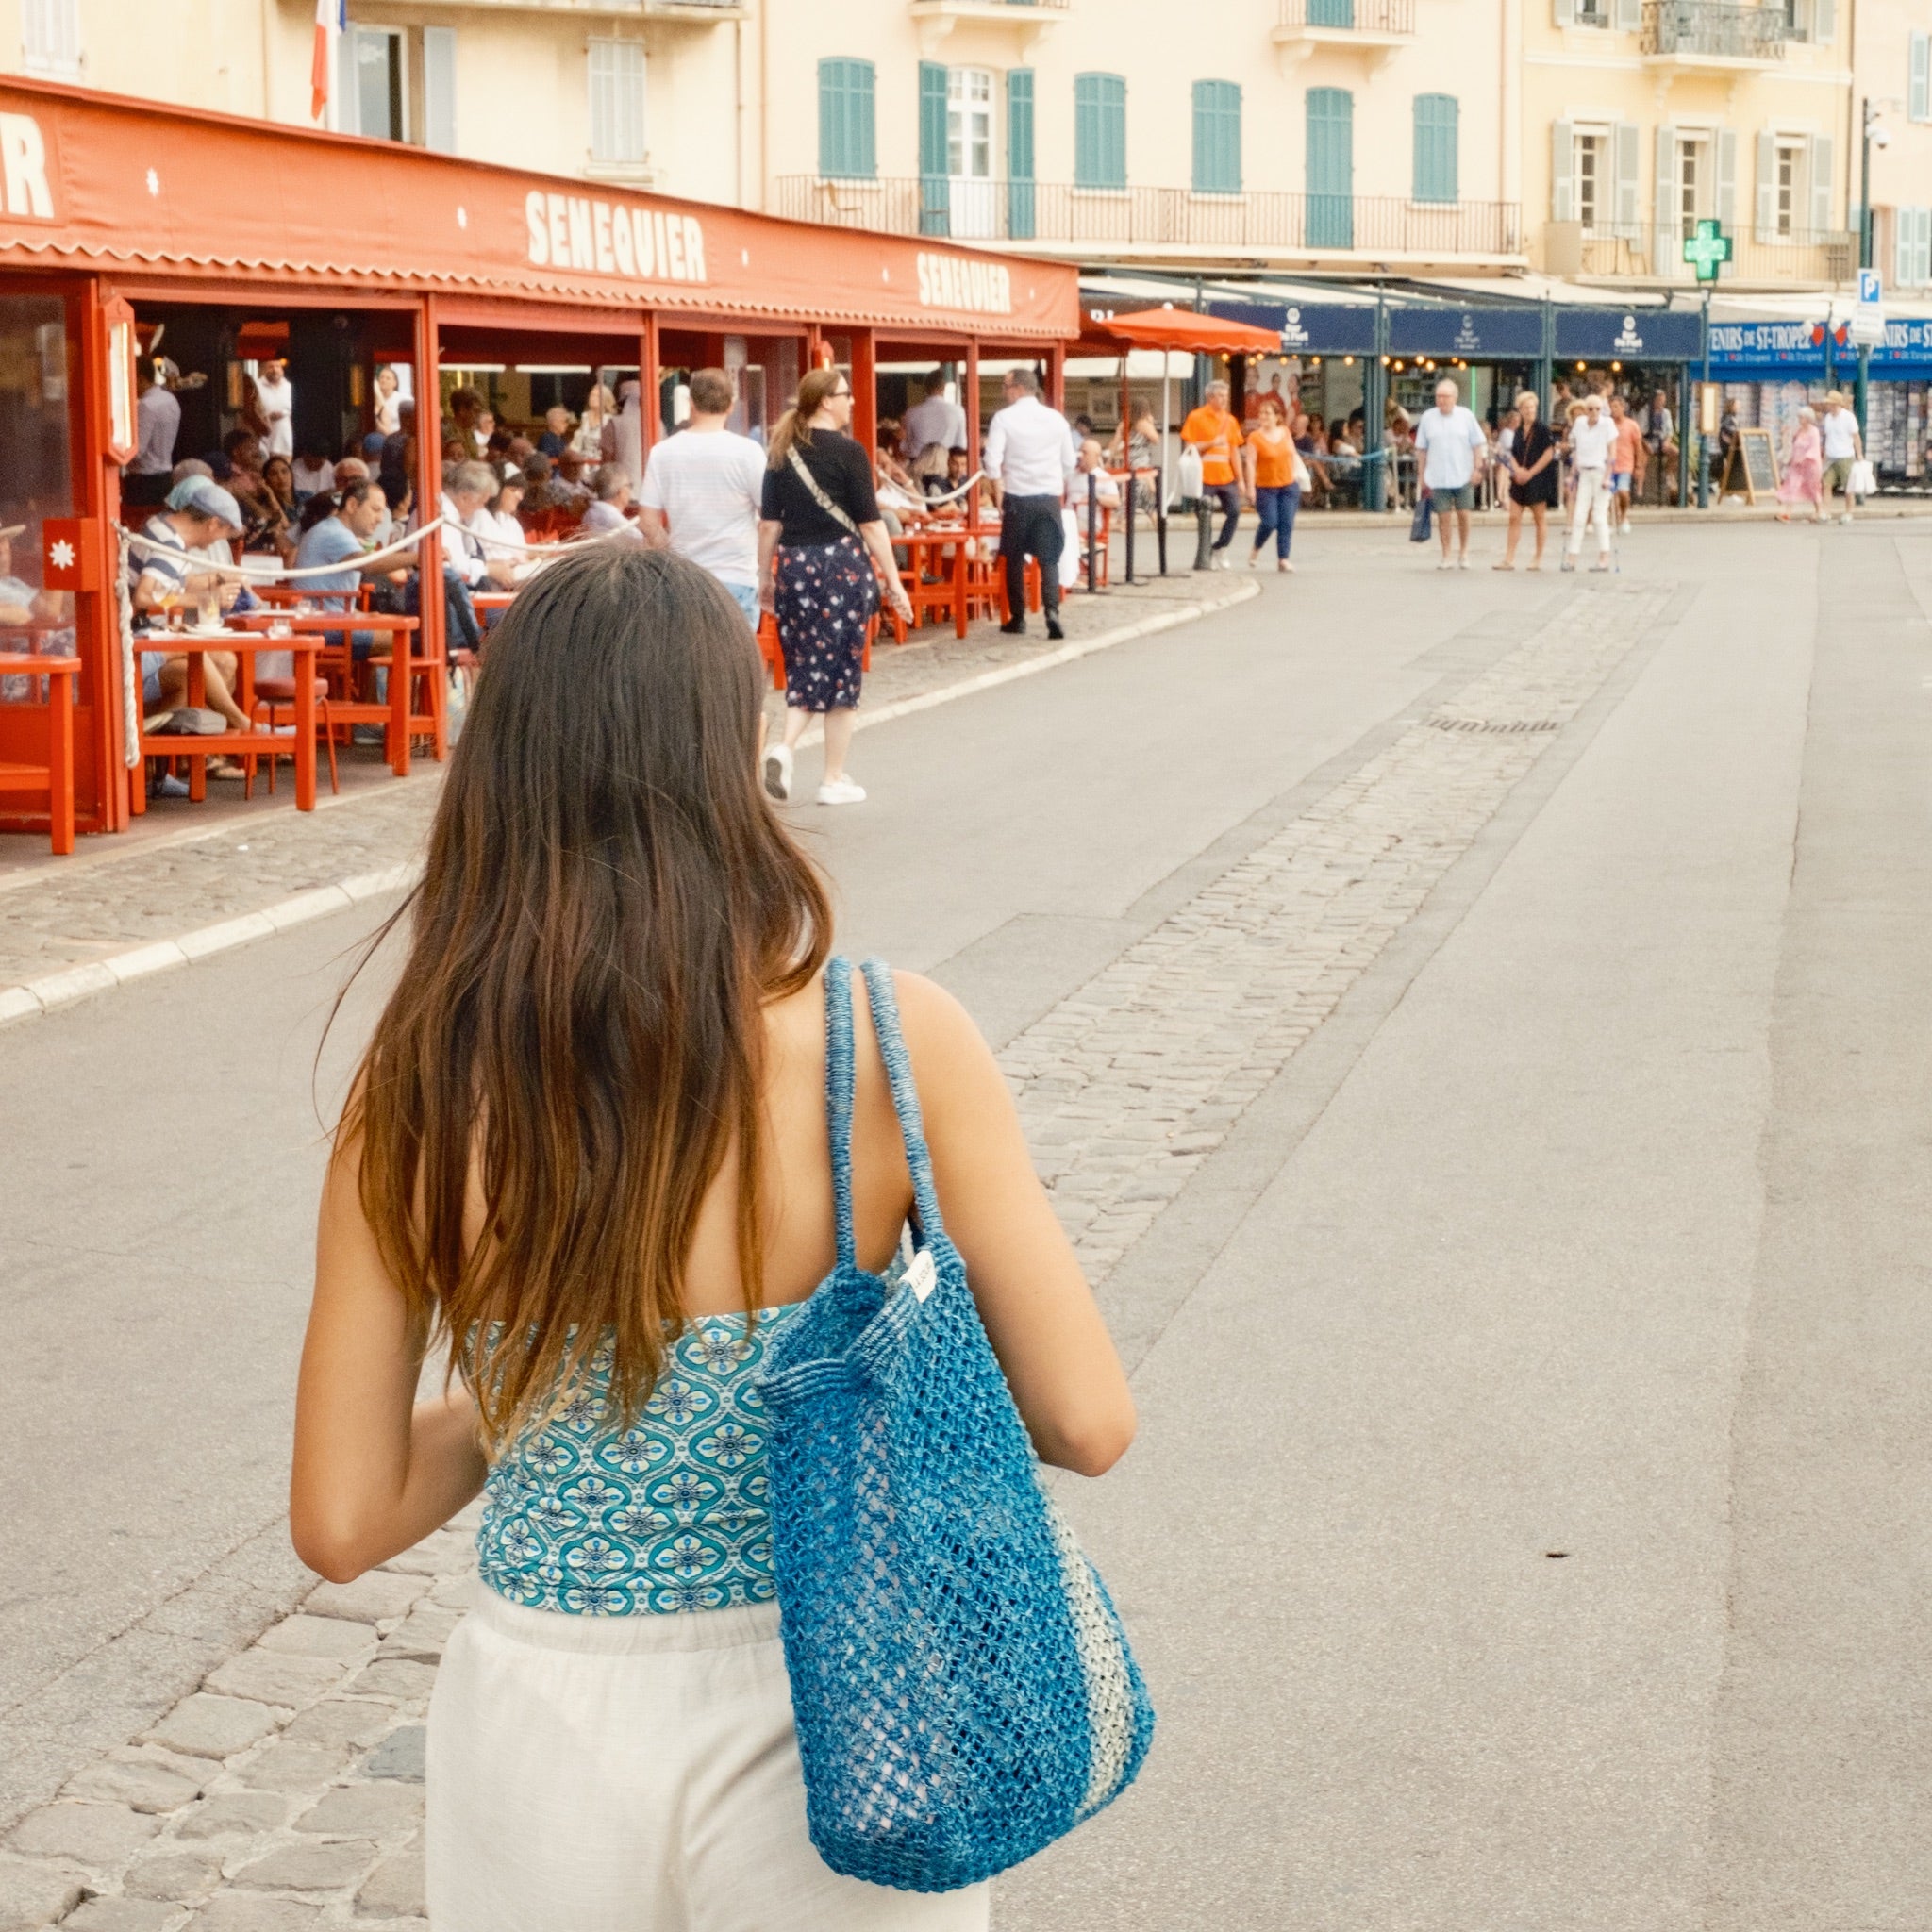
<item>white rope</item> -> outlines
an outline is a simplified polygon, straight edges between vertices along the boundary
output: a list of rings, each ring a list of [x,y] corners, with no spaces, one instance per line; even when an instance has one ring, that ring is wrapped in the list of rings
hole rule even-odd
[[[431,530],[443,529],[458,538],[475,541],[481,546],[533,558],[555,558],[562,548],[629,538],[631,530],[612,530],[594,537],[571,540],[570,545],[553,544],[535,547],[495,536],[484,537],[443,515],[389,545],[334,564],[294,568],[256,561],[228,566],[215,564],[187,550],[116,525],[121,537],[146,553],[173,558],[203,574],[210,573],[247,583],[291,582],[322,575],[334,575],[348,568],[361,569],[416,547]]]
[[[941,505],[952,503],[963,497],[976,485],[984,479],[984,471],[978,471],[957,489],[942,495],[925,498],[926,508]]]
[[[202,575],[210,574],[249,583],[285,582],[323,575],[336,575],[347,567],[360,567],[415,548],[429,531],[442,526],[448,521],[441,518],[384,548],[335,564],[292,568],[259,562],[222,566],[177,545],[169,544],[120,525],[116,526],[125,546],[137,548],[147,554],[172,558]]]

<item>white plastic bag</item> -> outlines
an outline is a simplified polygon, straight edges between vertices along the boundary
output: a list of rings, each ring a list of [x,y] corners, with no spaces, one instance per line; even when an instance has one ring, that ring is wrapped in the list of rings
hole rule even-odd
[[[1854,499],[1862,501],[1876,494],[1875,474],[1872,462],[1862,458],[1854,461],[1846,483],[1846,493]]]
[[[1198,500],[1205,494],[1203,460],[1199,451],[1191,445],[1184,445],[1176,465],[1178,492],[1181,499],[1189,501]]]

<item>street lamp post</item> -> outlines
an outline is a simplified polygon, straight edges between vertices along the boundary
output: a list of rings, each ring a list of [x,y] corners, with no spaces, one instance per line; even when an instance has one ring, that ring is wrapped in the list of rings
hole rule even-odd
[[[1879,123],[1877,106],[1869,97],[1861,100],[1861,137],[1858,249],[1858,268],[1872,269],[1874,226],[1871,204],[1871,159],[1874,139],[1881,147],[1889,143],[1889,135]],[[1862,439],[1867,429],[1870,345],[1862,342],[1858,345],[1855,397],[1855,412]]]
[[[1702,360],[1700,388],[1698,400],[1699,423],[1698,445],[1697,507],[1701,510],[1708,508],[1711,470],[1710,438],[1703,432],[1702,418],[1703,399],[1710,380],[1709,314],[1711,291],[1707,281],[1703,291],[1703,310],[1701,334]]]

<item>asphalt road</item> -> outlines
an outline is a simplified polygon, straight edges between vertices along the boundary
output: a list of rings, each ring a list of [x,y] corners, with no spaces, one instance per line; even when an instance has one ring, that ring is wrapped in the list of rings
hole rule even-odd
[[[1874,1932],[1932,1923],[1926,1672],[1932,1300],[1924,1294],[1932,822],[1924,755],[1932,690],[1927,525],[1649,532],[1628,546],[1624,582],[1672,588],[1601,684],[1104,1286],[1134,1367],[1143,1434],[1119,1472],[1067,1497],[1130,1623],[1162,1716],[1141,1788],[1002,1889],[1001,1928],[1235,1926]],[[0,1033],[0,1824],[141,1725],[300,1591],[278,1517],[324,1112],[383,980],[378,962],[317,1064],[320,1025],[366,908]],[[864,809],[800,816],[839,883],[846,947],[938,974],[1003,1043],[1065,1000],[1284,822],[1585,590],[1586,579],[1434,575],[1396,538],[1304,527],[1300,574],[1233,614],[888,725],[857,741]]]

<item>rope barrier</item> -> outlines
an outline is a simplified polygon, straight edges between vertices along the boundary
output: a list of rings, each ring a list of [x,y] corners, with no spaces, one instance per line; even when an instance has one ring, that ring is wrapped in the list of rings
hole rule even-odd
[[[249,584],[292,582],[324,575],[338,575],[346,568],[362,569],[416,548],[430,531],[444,530],[458,539],[532,558],[554,558],[564,545],[532,546],[496,536],[485,537],[442,515],[390,544],[341,562],[317,566],[289,567],[258,560],[232,565],[220,565],[179,546],[167,543],[117,524],[116,529],[123,541],[145,553],[175,558],[197,572]],[[570,541],[573,546],[624,539],[628,532],[620,530]]]

